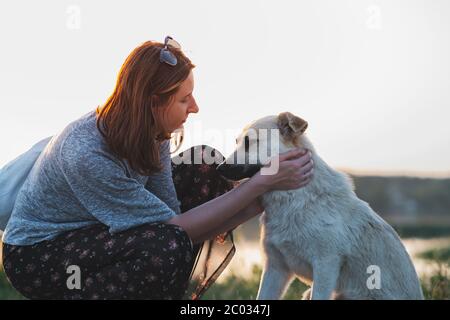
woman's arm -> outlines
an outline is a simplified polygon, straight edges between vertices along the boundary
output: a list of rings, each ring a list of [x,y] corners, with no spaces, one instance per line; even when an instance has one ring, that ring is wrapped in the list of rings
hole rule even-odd
[[[201,242],[212,239],[219,235],[234,229],[235,228],[245,222],[256,216],[264,211],[264,206],[263,208],[261,204],[259,198],[257,198],[248,206],[235,215],[230,219],[220,226],[215,229],[208,232],[200,236],[198,242]]]
[[[257,197],[270,190],[283,190],[296,189],[305,185],[309,182],[312,172],[312,162],[310,153],[299,149],[295,149],[279,156],[276,160],[279,161],[279,168],[277,173],[273,175],[263,175],[259,172],[249,179],[230,191],[216,198],[201,205],[169,219],[166,223],[178,225],[187,232],[193,243],[199,243],[205,235],[229,223],[230,219],[252,203]]]
[[[177,198],[175,187],[173,181],[171,164],[170,149],[170,140],[165,140],[160,146],[160,161],[162,165],[162,170],[159,172],[151,175],[146,184],[145,188],[155,195],[166,204],[170,208],[178,214],[180,214],[180,203]]]
[[[267,190],[258,179],[251,178],[230,191],[222,195],[199,206],[185,212],[170,219],[167,223],[178,225],[186,231],[194,244],[201,242],[204,235],[218,228],[223,225],[252,202],[256,196],[263,194]]]

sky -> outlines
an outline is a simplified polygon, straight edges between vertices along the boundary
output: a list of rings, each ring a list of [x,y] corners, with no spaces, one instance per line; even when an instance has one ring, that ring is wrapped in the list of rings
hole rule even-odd
[[[212,0],[182,1],[66,1],[62,0],[26,1],[3,1],[0,12],[0,167],[45,137],[56,134],[71,122],[105,102],[113,90],[118,72],[127,55],[136,47],[147,40],[162,41],[167,34],[173,36],[196,66],[194,70],[195,86],[194,93],[201,112],[191,115],[185,126],[186,139],[183,149],[196,144],[208,144],[217,148],[225,155],[232,152],[236,137],[245,124],[264,116],[289,111],[307,120],[309,124],[306,133],[323,159],[333,167],[361,173],[450,176],[450,0],[392,0],[216,1]]]

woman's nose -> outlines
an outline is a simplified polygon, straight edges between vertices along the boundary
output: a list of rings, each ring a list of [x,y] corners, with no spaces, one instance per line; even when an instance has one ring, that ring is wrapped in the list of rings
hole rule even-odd
[[[190,104],[189,112],[192,113],[197,113],[199,110],[198,106],[194,98],[193,98],[191,106]]]

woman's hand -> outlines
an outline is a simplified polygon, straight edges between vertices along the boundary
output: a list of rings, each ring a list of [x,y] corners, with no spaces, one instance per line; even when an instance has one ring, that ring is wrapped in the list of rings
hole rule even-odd
[[[301,187],[307,184],[311,178],[313,165],[311,159],[311,154],[308,152],[302,154],[301,150],[294,150],[277,156],[279,163],[279,167],[277,173],[272,175],[261,175],[261,170],[251,178],[245,181],[235,188],[224,194],[203,204],[171,218],[167,223],[178,225],[184,229],[192,240],[194,244],[199,243],[214,234],[220,234],[237,226],[245,221],[249,218],[262,212],[263,208],[261,204],[257,198],[265,192],[278,189],[283,190],[293,189]]]
[[[281,154],[271,160],[272,161],[279,161],[278,171],[274,174],[268,175],[262,175],[260,170],[254,177],[261,185],[265,192],[273,190],[287,190],[300,188],[308,184],[311,180],[313,172],[313,161],[311,152],[305,149],[294,149]],[[266,166],[271,166],[269,162]]]

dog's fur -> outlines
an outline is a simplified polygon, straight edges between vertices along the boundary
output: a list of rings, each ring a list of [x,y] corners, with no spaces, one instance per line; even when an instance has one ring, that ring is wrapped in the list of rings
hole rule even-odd
[[[304,147],[312,152],[314,164],[314,173],[311,182],[306,186],[296,190],[268,192],[262,196],[265,211],[261,218],[262,227],[261,240],[266,259],[257,299],[280,299],[294,276],[312,288],[304,294],[303,299],[423,299],[419,280],[411,260],[396,232],[363,201],[357,198],[352,182],[348,176],[331,168],[321,159],[304,133],[308,123],[287,111],[276,116],[269,116],[256,121],[247,126],[239,137],[236,151],[217,168],[224,176],[234,180],[251,177],[263,163],[251,146],[257,144],[259,148],[273,151],[270,141],[257,137],[244,144],[244,138],[250,129],[279,129],[279,154],[296,147]],[[246,148],[245,152],[247,163],[257,163],[257,165],[237,164],[229,165],[241,148]],[[380,286],[371,287],[371,277],[379,275]],[[380,269],[369,269],[376,265]]]

